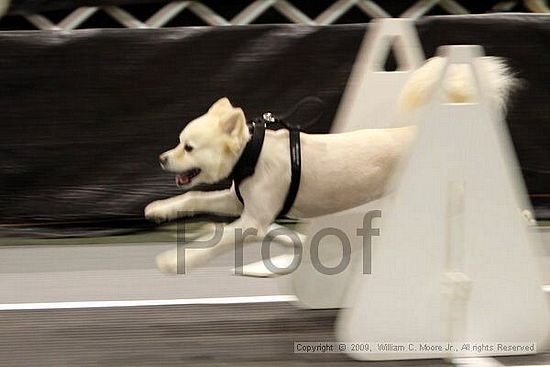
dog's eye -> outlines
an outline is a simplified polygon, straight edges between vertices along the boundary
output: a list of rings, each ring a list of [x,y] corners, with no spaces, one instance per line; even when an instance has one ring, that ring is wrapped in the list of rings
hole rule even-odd
[[[194,148],[189,144],[185,144],[184,146],[184,150],[187,152],[191,152]]]

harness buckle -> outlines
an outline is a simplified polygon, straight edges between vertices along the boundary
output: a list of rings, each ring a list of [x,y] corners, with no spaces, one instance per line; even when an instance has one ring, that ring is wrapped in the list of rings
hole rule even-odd
[[[276,118],[274,116],[271,112],[265,112],[264,114],[263,112],[262,118],[267,122],[273,123],[276,122]]]

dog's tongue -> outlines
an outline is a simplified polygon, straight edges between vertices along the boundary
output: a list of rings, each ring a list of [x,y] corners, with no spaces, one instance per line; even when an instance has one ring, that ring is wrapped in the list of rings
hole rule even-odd
[[[189,183],[190,181],[190,179],[188,175],[184,174],[177,174],[175,180],[177,185],[185,185]]]

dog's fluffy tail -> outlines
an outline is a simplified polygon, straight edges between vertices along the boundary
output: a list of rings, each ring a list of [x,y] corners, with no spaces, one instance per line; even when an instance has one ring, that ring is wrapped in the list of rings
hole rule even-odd
[[[409,113],[429,102],[432,97],[446,62],[443,57],[433,57],[413,73],[401,92],[400,107],[402,113]],[[480,61],[480,69],[486,78],[489,95],[495,106],[505,112],[508,97],[513,88],[518,84],[506,63],[502,58],[494,57],[483,57]],[[452,103],[462,103],[475,102],[477,98],[477,91],[473,73],[469,65],[451,64],[448,69],[442,85],[445,101]]]

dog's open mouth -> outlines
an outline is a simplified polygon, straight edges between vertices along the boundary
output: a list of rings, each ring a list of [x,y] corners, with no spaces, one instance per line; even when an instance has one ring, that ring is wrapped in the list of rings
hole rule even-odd
[[[176,183],[178,186],[182,186],[190,184],[193,178],[200,174],[201,170],[202,169],[196,168],[194,168],[177,174],[175,179]]]

